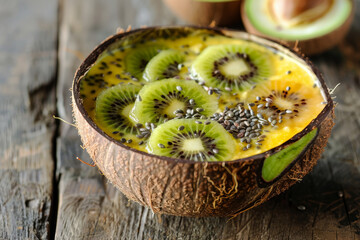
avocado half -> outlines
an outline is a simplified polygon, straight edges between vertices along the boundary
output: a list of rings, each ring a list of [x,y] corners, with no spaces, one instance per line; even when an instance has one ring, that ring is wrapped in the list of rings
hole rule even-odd
[[[294,0],[244,0],[241,6],[241,14],[244,25],[248,32],[256,35],[276,40],[285,43],[291,47],[299,47],[302,52],[308,55],[318,54],[335,46],[344,38],[350,27],[354,14],[354,4],[352,0],[325,0],[321,1],[317,0],[313,1],[307,0],[300,1]],[[289,19],[283,18],[278,18],[275,16],[288,16],[292,14],[291,11],[298,7],[293,4],[300,4],[304,6],[306,2],[318,2],[323,3],[311,9],[303,9],[297,15],[293,14],[293,18]]]
[[[330,135],[334,122],[334,105],[321,74],[310,62],[291,50],[277,43],[254,36],[247,33],[216,28],[176,27],[154,27],[134,30],[112,36],[100,44],[85,60],[78,69],[73,80],[72,95],[72,104],[75,121],[84,146],[96,165],[107,178],[114,185],[130,199],[151,208],[154,213],[199,217],[208,216],[233,216],[261,204],[272,197],[286,190],[305,176],[313,167],[320,157]],[[104,133],[93,121],[85,110],[80,94],[80,82],[82,78],[101,55],[110,49],[114,48],[120,43],[135,43],[149,37],[178,34],[184,34],[198,29],[204,29],[228,36],[253,41],[283,53],[303,63],[309,71],[314,72],[318,78],[327,103],[321,113],[304,129],[286,142],[264,153],[241,159],[223,162],[198,162],[158,156],[133,149],[113,139]]]

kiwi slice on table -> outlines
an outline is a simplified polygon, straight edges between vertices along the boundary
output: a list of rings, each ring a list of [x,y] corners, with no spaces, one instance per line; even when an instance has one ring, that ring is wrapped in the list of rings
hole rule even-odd
[[[223,45],[217,45],[208,47],[197,57],[192,66],[192,75],[196,78],[203,81],[209,86],[218,88],[225,91],[237,90],[241,91],[251,87],[253,85],[266,79],[271,73],[271,64],[269,60],[269,52],[254,48],[246,44],[240,44],[236,45],[228,44]]]
[[[160,52],[163,47],[159,46],[147,46],[145,47],[141,47],[131,50],[128,54],[125,59],[126,71],[128,72],[134,77],[140,80],[141,80],[146,66],[150,60]]]
[[[181,63],[184,61],[184,57],[181,52],[174,50],[163,50],[149,61],[145,68],[143,78],[148,81],[154,81],[162,79],[175,77],[179,75],[180,71],[183,66]]]
[[[130,84],[126,85],[120,84],[107,89],[100,93],[96,100],[95,114],[96,120],[99,125],[104,132],[118,140],[120,139],[123,142],[127,141],[128,143],[132,143],[129,140],[134,138],[138,132],[136,125],[129,117],[130,112],[133,107],[137,95],[141,88],[141,86]]]
[[[186,118],[184,117],[202,118],[210,116],[217,110],[218,104],[216,97],[213,95],[209,95],[202,87],[192,80],[175,79],[166,79],[150,83],[144,86],[139,93],[133,110],[131,114],[134,120],[143,124],[147,122],[160,123],[173,118]]]
[[[174,119],[158,126],[152,133],[147,146],[149,151],[157,155],[196,161],[223,161],[231,159],[235,151],[235,144],[231,135],[217,122],[210,120],[182,119]]]

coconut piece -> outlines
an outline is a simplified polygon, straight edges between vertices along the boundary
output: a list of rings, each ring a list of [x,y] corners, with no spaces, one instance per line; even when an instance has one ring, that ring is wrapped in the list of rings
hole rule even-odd
[[[183,0],[162,0],[169,8],[173,13],[190,24],[194,24],[203,26],[207,26],[214,21],[216,26],[227,26],[239,24],[241,23],[240,10],[239,12],[241,0],[218,1],[220,2],[212,1]]]
[[[85,110],[80,94],[80,82],[82,78],[102,53],[118,42],[124,39],[130,39],[134,41],[150,34],[160,34],[169,32],[166,27],[148,28],[119,34],[112,36],[102,43],[89,55],[76,72],[73,83],[72,92],[72,104],[75,121],[84,146],[96,165],[107,178],[111,182],[130,199],[149,207],[156,213],[184,216],[233,216],[258,205],[286,190],[306,175],[313,167],[324,149],[334,124],[334,105],[321,74],[310,62],[288,49],[278,44],[239,31],[213,30],[219,33],[238,38],[250,40],[276,49],[291,57],[298,59],[308,66],[317,76],[327,102],[320,114],[303,130],[284,143],[266,152],[246,158],[225,162],[197,162],[158,156],[133,149],[115,140],[104,133],[94,122]],[[262,168],[266,158],[294,143],[317,127],[318,134],[312,143],[285,169],[273,180],[269,182],[264,181],[262,177]],[[170,32],[183,31],[189,31],[205,28],[173,27]]]

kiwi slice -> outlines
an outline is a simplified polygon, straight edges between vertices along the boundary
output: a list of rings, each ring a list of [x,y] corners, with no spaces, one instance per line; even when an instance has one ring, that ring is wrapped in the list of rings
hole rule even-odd
[[[128,72],[134,77],[140,80],[141,80],[146,66],[151,59],[160,52],[163,47],[159,46],[147,46],[145,47],[141,47],[131,50],[128,54],[125,59],[126,71]]]
[[[301,157],[301,155],[305,152],[307,148],[315,139],[319,130],[314,128],[311,132],[304,136],[296,142],[292,144],[286,148],[266,158],[263,164],[262,171],[262,177],[264,181],[268,182],[272,181],[276,178],[293,162],[297,159]]]
[[[309,120],[308,115],[310,115],[315,105],[322,104],[322,100],[318,94],[316,94],[316,85],[312,88],[300,83],[297,83],[293,81],[283,79],[265,83],[258,86],[253,90],[248,93],[247,101],[255,103],[254,109],[260,114],[271,122],[280,124],[286,121],[286,125],[290,126]]]
[[[269,60],[269,51],[266,52],[255,49],[247,44],[240,44],[236,45],[228,44],[223,45],[217,45],[208,47],[197,57],[192,66],[192,75],[197,78],[203,81],[209,86],[218,88],[222,90],[237,90],[242,91],[267,78],[271,73],[271,64]]]
[[[145,68],[143,78],[148,81],[154,81],[162,79],[175,77],[179,74],[182,67],[181,63],[185,60],[183,54],[178,51],[174,50],[163,50],[149,61]]]
[[[105,132],[110,135],[118,135],[121,137],[125,134],[131,134],[135,135],[137,133],[137,129],[134,122],[129,117],[130,112],[133,107],[137,95],[141,88],[141,86],[131,84],[127,85],[121,85],[117,85],[107,89],[100,93],[96,100],[95,115],[97,122],[104,131]]]
[[[190,117],[198,118],[211,116],[217,109],[218,105],[217,98],[213,95],[208,95],[206,91],[199,85],[195,82],[191,80],[175,79],[163,79],[165,80],[156,81],[145,85],[140,91],[131,114],[131,117],[136,121],[143,124],[147,122],[156,123],[161,123],[167,120],[175,118]]]
[[[217,122],[210,120],[180,119],[173,119],[157,127],[152,133],[147,146],[148,150],[156,155],[165,156],[189,160],[196,161],[225,161],[231,159],[235,151],[235,144],[231,135]]]

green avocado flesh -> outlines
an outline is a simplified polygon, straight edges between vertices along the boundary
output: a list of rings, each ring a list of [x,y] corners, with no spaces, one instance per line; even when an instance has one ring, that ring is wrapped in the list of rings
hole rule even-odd
[[[304,23],[287,28],[283,27],[272,18],[266,8],[267,0],[245,0],[245,12],[248,19],[253,26],[260,32],[268,36],[292,41],[299,40],[305,40],[314,38],[325,35],[337,29],[347,20],[351,13],[352,5],[351,0],[334,0],[334,2],[328,11],[321,17],[309,23]]]
[[[309,133],[296,142],[282,150],[276,153],[265,159],[262,169],[262,177],[264,181],[269,182],[273,180],[281,174],[289,164],[296,160],[299,156],[315,138],[317,135],[318,129],[315,129]]]

